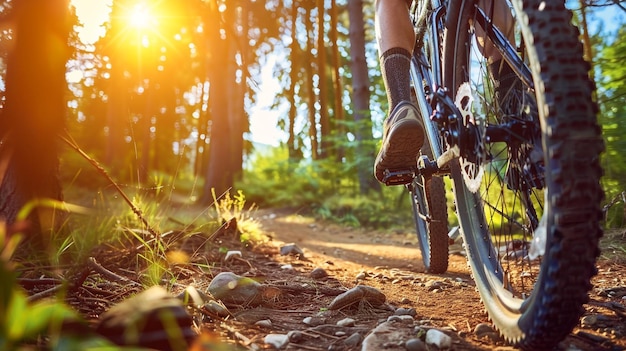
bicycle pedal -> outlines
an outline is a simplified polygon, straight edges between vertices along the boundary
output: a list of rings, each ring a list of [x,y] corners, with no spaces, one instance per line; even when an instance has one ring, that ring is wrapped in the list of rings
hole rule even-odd
[[[411,183],[416,176],[415,170],[401,170],[395,171],[385,170],[383,179],[383,183],[388,186],[403,185]]]

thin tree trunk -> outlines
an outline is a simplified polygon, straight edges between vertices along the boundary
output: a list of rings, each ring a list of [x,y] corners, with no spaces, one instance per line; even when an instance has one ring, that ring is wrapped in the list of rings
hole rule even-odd
[[[288,140],[287,142],[289,158],[292,159],[298,159],[298,154],[296,148],[295,121],[297,113],[297,108],[295,102],[295,89],[298,78],[298,68],[295,63],[296,61],[295,56],[298,52],[297,28],[298,8],[299,8],[294,0],[292,6],[291,45],[290,53],[291,57],[290,64],[291,64],[289,89],[287,98],[289,103],[288,122]]]
[[[362,0],[348,0],[349,21],[350,21],[349,33],[351,52],[353,97],[355,126],[356,126],[355,134],[358,145],[356,149],[357,165],[357,170],[360,188],[361,193],[366,193],[372,190],[376,190],[380,189],[380,185],[374,180],[372,168],[375,152],[373,145],[373,138],[371,126],[371,122],[369,102],[370,97],[369,90],[369,82],[365,51],[365,34],[363,13]]]
[[[331,151],[330,136],[330,119],[328,111],[328,103],[327,98],[328,94],[327,81],[327,66],[326,57],[324,16],[325,14],[324,0],[317,0],[318,18],[318,35],[317,39],[318,59],[318,67],[317,67],[319,79],[318,87],[319,89],[319,103],[320,107],[319,111],[320,117],[320,158],[323,159],[327,157]]]
[[[344,116],[344,109],[342,100],[343,92],[343,86],[339,70],[341,65],[338,47],[338,36],[337,29],[338,25],[337,14],[337,7],[336,0],[331,0],[331,9],[330,13],[331,17],[330,32],[330,41],[332,44],[332,59],[333,73],[332,77],[334,87],[333,91],[334,99],[334,105],[333,109],[334,115],[333,121],[331,121],[331,130],[335,131],[335,135],[337,136],[335,144],[336,146],[336,160],[341,161],[344,156],[344,152],[342,144],[339,140],[343,140],[345,135]]]
[[[313,80],[313,75],[314,71],[311,64],[306,64],[305,66],[308,90],[307,88],[308,111],[309,121],[309,136],[311,151],[311,158],[314,160],[319,158],[319,149],[317,124],[315,105],[316,99],[315,88]],[[305,21],[305,25],[307,36],[307,40],[306,51],[307,55],[312,55],[312,48],[314,47],[313,38],[309,33],[312,33],[311,8],[306,8]]]

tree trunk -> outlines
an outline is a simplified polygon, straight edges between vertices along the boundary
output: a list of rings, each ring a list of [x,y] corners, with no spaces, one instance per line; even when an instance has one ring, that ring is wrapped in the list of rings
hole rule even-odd
[[[333,108],[334,116],[333,120],[331,124],[331,129],[337,137],[335,143],[336,146],[335,157],[337,161],[342,162],[344,155],[343,144],[338,140],[343,140],[345,137],[344,112],[344,108],[342,100],[343,92],[343,86],[339,70],[341,64],[338,46],[338,32],[337,7],[336,0],[331,0],[331,9],[330,14],[331,18],[330,29],[330,41],[332,44],[332,59],[333,73],[332,77],[334,89],[333,88],[334,104]]]
[[[299,67],[294,63],[296,62],[295,55],[299,52],[298,48],[297,29],[298,7],[295,0],[293,2],[292,7],[291,46],[290,52],[291,58],[290,62],[291,68],[289,73],[290,77],[289,90],[287,94],[288,104],[289,102],[288,123],[288,139],[287,143],[288,149],[289,159],[298,159],[298,154],[296,146],[295,123],[297,112],[297,108],[295,102],[295,89],[298,78],[298,73]]]
[[[71,26],[67,0],[22,0],[14,2],[15,34],[15,45],[8,56],[6,82],[6,102],[0,120],[0,166],[0,182],[0,219],[13,223],[18,219],[18,212],[26,205],[40,199],[62,200],[62,190],[58,174],[59,163],[58,156],[58,137],[64,128],[65,120],[65,94],[66,90],[65,73],[65,66],[70,54],[68,43],[68,36]],[[36,210],[30,213],[28,234],[42,244],[47,241],[39,234],[47,234],[57,229],[60,222],[59,214],[49,207],[35,206]]]
[[[316,100],[315,87],[313,76],[314,71],[311,64],[305,64],[306,77],[307,81],[307,95],[308,105],[309,127],[309,136],[311,152],[311,157],[314,161],[319,158],[319,150],[317,125],[315,105]],[[307,35],[306,54],[308,55],[312,55],[312,48],[314,47],[313,38],[311,34],[313,31],[311,17],[311,11],[312,7],[307,7],[305,15],[305,26]]]
[[[319,91],[320,137],[320,158],[323,159],[327,157],[331,151],[330,136],[330,119],[328,111],[328,105],[327,98],[328,94],[327,81],[327,66],[326,57],[324,16],[325,14],[324,0],[317,0],[318,18],[318,35],[317,39],[318,59],[318,74],[319,80],[318,87]]]
[[[354,118],[356,130],[354,131],[358,145],[356,149],[357,165],[357,170],[360,188],[361,193],[366,193],[372,190],[376,190],[380,189],[380,185],[374,180],[372,168],[375,152],[372,141],[373,139],[371,124],[369,101],[370,97],[369,90],[369,82],[365,51],[365,34],[363,13],[362,0],[348,0],[348,8],[350,25],[349,30],[351,62],[352,66],[352,77]]]
[[[208,166],[206,171],[204,188],[200,203],[207,206],[213,202],[212,191],[219,195],[233,186],[234,178],[232,167],[232,144],[231,140],[233,133],[229,114],[230,110],[229,106],[232,96],[227,96],[232,91],[228,85],[236,83],[231,75],[232,71],[228,66],[234,64],[234,59],[228,56],[230,52],[229,43],[231,33],[227,31],[228,38],[222,37],[220,23],[214,20],[209,29],[210,44],[208,48],[211,53],[210,64],[208,68],[210,76],[209,108],[211,112],[212,120],[210,131],[210,138]],[[215,14],[219,12],[217,1],[213,0],[211,4],[211,13]]]

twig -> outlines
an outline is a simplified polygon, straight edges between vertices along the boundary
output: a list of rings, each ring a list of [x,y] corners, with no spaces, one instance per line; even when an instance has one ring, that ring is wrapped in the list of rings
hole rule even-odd
[[[28,296],[27,301],[32,302],[36,301],[43,298],[54,294],[64,288],[64,285],[61,284],[35,294]]]
[[[160,241],[160,236],[151,226],[143,215],[142,211],[134,205],[130,198],[129,198],[121,188],[112,178],[104,168],[95,160],[84,152],[71,137],[68,132],[65,136],[59,136],[61,139],[63,141],[73,149],[81,156],[86,160],[99,172],[109,181],[124,200],[130,207],[147,229],[155,238],[155,239]]]
[[[132,280],[125,277],[119,275],[107,269],[99,264],[94,257],[89,257],[88,262],[89,266],[95,271],[114,281],[121,282],[129,283],[135,285],[141,286],[142,285]]]

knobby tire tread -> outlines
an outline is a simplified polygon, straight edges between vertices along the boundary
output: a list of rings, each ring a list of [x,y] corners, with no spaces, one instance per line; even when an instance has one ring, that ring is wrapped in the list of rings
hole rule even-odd
[[[598,241],[602,234],[600,223],[602,219],[600,204],[604,195],[599,183],[602,173],[599,157],[604,147],[596,117],[597,105],[591,100],[594,87],[588,76],[589,65],[582,59],[582,45],[578,39],[578,31],[571,23],[571,13],[565,8],[564,1],[513,0],[523,5],[520,23],[525,26],[525,44],[534,47],[536,55],[533,71],[539,109],[547,112],[542,121],[542,129],[546,167],[545,178],[548,197],[545,210],[550,212],[548,224],[548,243],[534,291],[523,303],[516,327],[498,325],[501,318],[510,318],[497,315],[511,313],[493,301],[495,296],[484,296],[489,293],[497,294],[490,286],[479,287],[484,303],[494,305],[489,309],[491,318],[506,339],[527,350],[551,349],[570,332],[579,321],[591,287],[590,280],[596,272],[595,261],[599,254]],[[464,35],[461,23],[471,17],[474,1],[452,0],[448,9],[446,43],[444,58],[454,58],[443,63],[447,86],[454,92],[461,82],[456,77],[465,73],[465,67],[457,61],[459,47],[449,43]],[[480,271],[481,262],[493,248],[468,247],[468,255],[477,285],[489,284]],[[462,189],[456,189],[457,202],[473,203],[470,197],[459,193]],[[466,240],[466,245],[485,245],[484,239],[477,237]],[[472,220],[465,215],[472,228],[476,229],[481,226],[480,219]],[[459,172],[459,165],[452,165],[452,172]],[[467,226],[463,231],[465,236],[477,233],[467,233]]]

